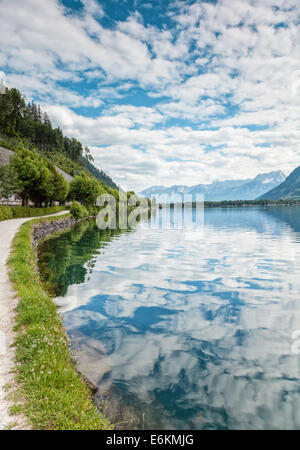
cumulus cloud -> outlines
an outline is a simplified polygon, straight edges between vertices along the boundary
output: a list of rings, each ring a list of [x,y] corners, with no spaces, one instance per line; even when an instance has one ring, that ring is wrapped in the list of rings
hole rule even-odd
[[[209,182],[213,180],[240,177],[248,178],[260,172],[279,169],[289,172],[299,164],[300,147],[299,132],[300,64],[299,60],[300,48],[299,35],[300,11],[296,0],[236,0],[233,8],[230,0],[219,0],[216,4],[200,1],[170,3],[165,17],[167,26],[159,27],[155,22],[144,24],[143,8],[108,26],[104,26],[105,7],[96,0],[84,0],[80,10],[66,9],[58,0],[25,0],[19,9],[17,0],[3,0],[0,4],[0,13],[3,18],[0,40],[0,68],[6,72],[8,85],[20,88],[30,98],[37,98],[47,108],[54,123],[61,124],[65,133],[76,137],[92,147],[97,164],[130,189],[139,190],[152,184],[187,184]],[[94,108],[92,116],[81,108]]]
[[[151,108],[142,108],[122,106],[112,107],[107,114],[95,119],[82,116],[65,107],[49,105],[47,108],[54,123],[61,124],[67,134],[72,135],[90,145],[97,165],[112,175],[120,185],[127,189],[141,189],[152,184],[170,185],[175,184],[193,184],[211,182],[217,179],[254,177],[260,170],[269,171],[280,169],[289,174],[296,164],[295,156],[299,150],[300,130],[292,130],[287,127],[252,131],[245,127],[235,127],[225,122],[219,127],[211,130],[177,126],[158,128],[154,126],[164,118]],[[264,145],[271,143],[271,148]]]

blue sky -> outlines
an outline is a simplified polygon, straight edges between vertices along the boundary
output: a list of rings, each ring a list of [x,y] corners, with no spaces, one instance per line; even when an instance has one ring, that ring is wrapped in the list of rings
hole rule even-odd
[[[288,173],[300,164],[300,130],[299,107],[300,85],[300,8],[298,0],[227,0],[210,1],[190,0],[61,0],[23,0],[21,7],[19,0],[0,0],[1,29],[0,44],[0,69],[6,76],[6,85],[18,87],[28,98],[40,102],[49,113],[53,123],[61,125],[66,135],[75,137],[91,148],[97,166],[107,172],[125,189],[141,190],[152,185],[195,184],[227,179],[248,178],[263,172],[280,169]]]

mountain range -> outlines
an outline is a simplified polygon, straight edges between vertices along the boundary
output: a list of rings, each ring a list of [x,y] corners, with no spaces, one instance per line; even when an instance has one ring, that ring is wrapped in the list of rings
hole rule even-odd
[[[254,179],[238,180],[215,181],[210,184],[200,184],[192,186],[176,185],[170,187],[158,186],[154,186],[146,189],[138,194],[149,198],[155,196],[157,201],[163,203],[180,201],[182,194],[191,194],[194,196],[197,194],[204,194],[205,201],[239,200],[253,200],[272,190],[281,184],[287,178],[281,170],[257,175]]]
[[[265,193],[258,198],[261,199],[267,199],[271,200],[284,199],[300,199],[300,165],[278,186]]]

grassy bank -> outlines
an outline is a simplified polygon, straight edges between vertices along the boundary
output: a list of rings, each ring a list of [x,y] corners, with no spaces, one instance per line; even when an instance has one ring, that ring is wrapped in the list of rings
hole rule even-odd
[[[12,206],[12,207],[0,205],[0,221],[17,218],[33,217],[42,216],[59,213],[67,208],[64,206],[57,206],[51,207],[37,208],[18,206]]]
[[[16,343],[17,379],[19,383],[18,397],[24,399],[24,405],[21,410],[29,419],[34,429],[78,430],[113,429],[111,425],[104,415],[99,414],[91,399],[91,392],[73,366],[66,334],[52,299],[44,292],[43,287],[38,275],[35,255],[32,244],[32,234],[34,225],[43,221],[53,221],[58,219],[57,218],[38,219],[25,223],[15,237],[9,262],[10,277],[19,299],[16,315],[16,322],[17,334]]]

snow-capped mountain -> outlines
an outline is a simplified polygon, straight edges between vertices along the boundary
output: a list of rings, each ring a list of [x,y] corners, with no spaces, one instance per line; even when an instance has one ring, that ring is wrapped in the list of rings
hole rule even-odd
[[[254,179],[217,181],[210,184],[201,184],[193,186],[175,185],[170,187],[158,186],[151,187],[140,192],[139,195],[149,197],[147,198],[155,197],[157,201],[163,203],[180,201],[183,194],[192,194],[194,198],[196,194],[203,194],[206,201],[237,200],[253,200],[281,184],[286,178],[285,174],[280,171],[281,170],[257,175]]]
[[[281,199],[295,199],[300,200],[300,165],[285,179],[283,183],[267,192],[266,192],[259,198],[266,199],[274,200]]]

